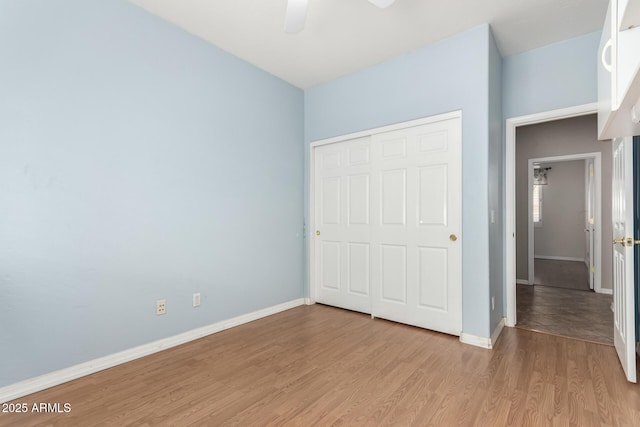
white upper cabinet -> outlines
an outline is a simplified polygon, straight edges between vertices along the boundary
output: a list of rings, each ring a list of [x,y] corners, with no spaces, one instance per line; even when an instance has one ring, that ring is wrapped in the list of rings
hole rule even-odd
[[[618,9],[620,12],[618,18],[618,27],[619,31],[623,31],[629,29],[635,28],[640,26],[640,1],[636,0],[618,0]]]
[[[640,134],[640,0],[611,0],[603,29],[598,58],[598,135],[600,140],[636,135]]]

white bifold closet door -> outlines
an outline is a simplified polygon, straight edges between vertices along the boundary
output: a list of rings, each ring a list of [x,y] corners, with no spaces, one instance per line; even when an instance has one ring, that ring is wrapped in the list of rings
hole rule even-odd
[[[372,314],[378,317],[457,335],[461,333],[461,119],[458,117],[359,138],[315,147],[314,205],[315,209],[315,289],[318,302]]]

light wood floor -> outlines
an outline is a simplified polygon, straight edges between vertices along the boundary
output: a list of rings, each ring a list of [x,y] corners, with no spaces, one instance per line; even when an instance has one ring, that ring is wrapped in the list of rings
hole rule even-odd
[[[226,331],[17,400],[21,402],[68,402],[73,406],[69,414],[0,414],[0,426],[58,425],[64,426],[123,425],[153,426],[158,425],[197,426],[323,425],[416,425],[420,426],[483,425],[559,425],[563,426],[640,425],[640,387],[626,382],[613,348],[514,328],[505,328],[494,351],[461,344],[457,338],[320,305],[300,307]]]

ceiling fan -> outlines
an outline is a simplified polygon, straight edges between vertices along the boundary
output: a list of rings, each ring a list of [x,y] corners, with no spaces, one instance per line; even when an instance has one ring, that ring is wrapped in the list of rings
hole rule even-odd
[[[288,0],[285,22],[285,33],[296,33],[300,31],[304,28],[307,10],[308,0]],[[371,3],[380,8],[385,8],[393,4],[395,0],[367,0]]]

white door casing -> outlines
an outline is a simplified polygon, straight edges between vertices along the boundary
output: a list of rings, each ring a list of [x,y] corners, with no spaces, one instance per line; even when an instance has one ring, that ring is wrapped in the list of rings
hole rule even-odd
[[[532,209],[533,172],[535,163],[542,163],[546,164],[576,160],[590,160],[593,165],[593,177],[591,177],[593,190],[593,204],[594,208],[592,214],[593,223],[590,227],[591,257],[592,258],[591,265],[594,267],[591,276],[593,279],[593,289],[598,293],[602,292],[602,272],[600,267],[602,256],[602,245],[601,196],[602,177],[601,168],[602,161],[600,152],[592,152],[528,159],[528,249],[527,253],[528,263],[528,283],[533,284],[535,274],[534,270],[535,266],[534,261],[534,227]],[[508,315],[512,312],[515,320],[515,313],[512,311],[513,307],[508,296],[507,308],[508,306]],[[509,291],[509,286],[507,283],[507,291]],[[510,297],[515,299],[515,294]],[[515,262],[515,257],[511,259]]]
[[[457,112],[323,141],[312,145],[312,161],[311,198],[312,202],[311,293],[312,300],[438,331],[460,335],[462,326],[461,295],[461,114]]]
[[[595,230],[594,226],[595,222],[595,204],[596,200],[595,189],[595,167],[593,158],[585,159],[585,233],[585,261],[588,271],[589,286],[592,291],[594,289],[595,275],[595,263],[594,238]]]
[[[613,291],[614,313],[614,345],[628,381],[636,382],[635,327],[634,322],[635,315],[634,280],[633,229],[633,161],[632,152],[633,146],[631,138],[613,139],[612,201],[613,242]]]

